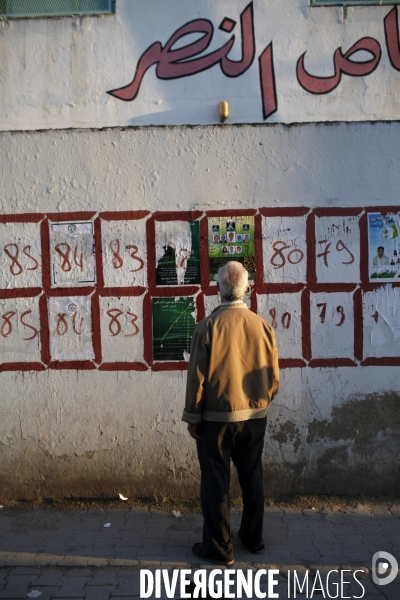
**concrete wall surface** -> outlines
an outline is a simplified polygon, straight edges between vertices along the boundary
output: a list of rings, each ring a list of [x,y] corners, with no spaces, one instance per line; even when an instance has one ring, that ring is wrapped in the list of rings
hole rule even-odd
[[[399,393],[398,288],[378,285],[371,277],[375,249],[368,241],[367,214],[393,215],[398,228],[400,173],[397,164],[400,153],[400,123],[352,123],[296,125],[233,125],[5,132],[0,135],[1,188],[0,209],[0,266],[2,277],[0,296],[1,363],[0,442],[1,496],[10,497],[100,496],[166,494],[187,496],[198,494],[199,473],[194,443],[180,420],[184,402],[185,368],[182,360],[167,366],[153,358],[151,303],[164,292],[155,282],[157,229],[174,210],[177,222],[200,221],[201,281],[198,285],[169,287],[164,296],[194,297],[198,319],[216,302],[215,288],[207,277],[207,211],[254,216],[256,279],[249,306],[274,324],[282,360],[282,382],[278,396],[270,406],[264,460],[268,493],[399,493],[400,398]],[[135,247],[143,267],[128,283],[120,276],[114,236],[118,222]],[[54,249],[64,223],[84,229],[67,233],[71,246],[81,239],[78,253],[69,252],[70,271]],[[120,303],[129,316],[135,310],[136,320],[120,321],[122,330],[106,316]],[[81,254],[94,267],[90,284],[76,279]],[[292,261],[275,251],[277,239],[296,252]],[[75,305],[60,321],[61,302]],[[397,255],[397,236],[383,242]],[[134,337],[115,335],[135,326]],[[85,237],[94,238],[95,256]],[[57,267],[64,280],[54,281]]]
[[[6,58],[0,73],[2,92],[0,100],[0,130],[156,125],[215,124],[219,122],[219,104],[223,99],[230,104],[229,123],[298,122],[393,120],[400,119],[399,102],[398,10],[394,6],[350,6],[345,13],[341,6],[313,7],[308,0],[280,0],[276,2],[232,0],[117,0],[115,15],[103,17],[7,20],[0,25],[0,55]]]

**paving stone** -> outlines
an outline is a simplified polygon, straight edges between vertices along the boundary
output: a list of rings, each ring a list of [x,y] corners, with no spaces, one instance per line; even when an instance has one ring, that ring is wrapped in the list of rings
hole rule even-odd
[[[37,586],[36,583],[34,585],[30,587],[28,591],[36,590],[41,592],[40,600],[50,600],[55,597],[55,594],[59,591],[60,587],[61,586]],[[75,599],[70,599],[73,600]]]
[[[35,582],[35,586],[61,586],[62,584],[63,571],[56,569],[48,568],[44,570],[43,569],[39,577]]]
[[[91,581],[87,583],[87,587],[94,586],[109,585],[113,586],[117,586],[119,582],[118,575],[118,571],[115,569],[106,568],[108,569],[94,570],[92,568],[92,574],[93,576]]]
[[[91,580],[91,577],[75,577],[64,576],[62,585],[60,589],[54,594],[53,598],[66,598],[71,599],[80,598],[84,598],[86,593],[84,590],[86,583]]]
[[[27,591],[31,583],[37,579],[37,575],[18,575],[14,576],[11,574],[7,577],[7,582],[4,588],[0,594],[0,598],[8,600],[23,598],[27,598]]]
[[[85,590],[86,593],[85,600],[109,600],[111,593],[117,589],[117,586],[104,585],[98,586],[97,585],[92,587],[86,587]]]

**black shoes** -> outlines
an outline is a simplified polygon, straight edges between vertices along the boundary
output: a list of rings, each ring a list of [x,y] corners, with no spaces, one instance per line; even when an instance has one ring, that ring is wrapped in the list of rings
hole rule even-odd
[[[202,543],[195,543],[192,549],[193,554],[198,558],[202,560],[216,564],[227,566],[230,566],[234,564],[234,558],[231,559],[226,561],[222,560],[215,559],[207,556],[204,552]]]

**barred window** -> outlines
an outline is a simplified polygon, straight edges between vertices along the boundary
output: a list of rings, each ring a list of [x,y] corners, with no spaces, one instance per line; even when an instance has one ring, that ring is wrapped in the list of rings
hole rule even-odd
[[[115,8],[116,0],[0,0],[0,17],[5,18],[27,18],[57,16],[92,15],[115,14]]]

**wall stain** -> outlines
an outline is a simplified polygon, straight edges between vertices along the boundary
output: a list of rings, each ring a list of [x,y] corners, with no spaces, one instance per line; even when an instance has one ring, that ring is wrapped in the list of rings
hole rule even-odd
[[[280,426],[279,430],[273,427],[273,433],[271,433],[271,439],[276,440],[280,444],[286,444],[290,442],[294,443],[293,444],[294,450],[296,453],[301,443],[300,431],[297,426],[292,421],[288,421]]]
[[[396,433],[400,441],[400,394],[394,391],[381,394],[377,393],[369,394],[362,398],[353,398],[341,406],[332,408],[332,420],[320,420],[314,419],[308,426],[307,444],[311,444],[318,438],[333,441],[350,440],[354,441],[354,450],[361,450],[371,454],[375,449],[372,440],[381,434]]]

